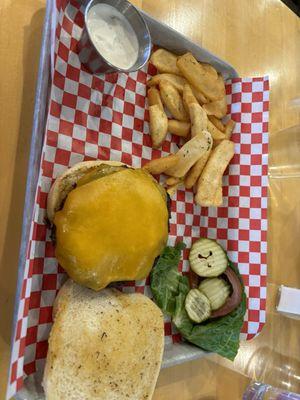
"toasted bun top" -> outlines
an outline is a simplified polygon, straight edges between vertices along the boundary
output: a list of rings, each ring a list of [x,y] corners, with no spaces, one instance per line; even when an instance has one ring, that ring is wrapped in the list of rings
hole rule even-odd
[[[87,164],[81,164],[74,167],[58,179],[50,193],[49,208],[49,218],[54,213],[52,220],[56,229],[56,258],[72,279],[81,284],[98,291],[112,282],[128,280],[140,280],[147,277],[156,257],[160,254],[166,244],[168,235],[168,212],[165,191],[148,172],[141,169],[123,168],[115,170],[108,175],[105,169],[105,174],[98,178],[99,170],[95,178],[94,173],[86,175]],[[89,168],[94,168],[93,164],[88,164]]]
[[[69,193],[76,185],[79,179],[86,173],[95,169],[101,165],[105,164],[112,166],[125,166],[125,164],[120,162],[112,161],[108,161],[97,160],[93,161],[87,161],[78,163],[73,166],[65,171],[61,176],[57,178],[52,186],[50,191],[48,195],[47,204],[47,217],[52,224],[54,218],[55,212],[61,208],[63,202]]]
[[[57,297],[54,323],[50,335],[48,352],[43,383],[47,400],[59,400],[63,399],[74,400],[101,400],[132,400],[151,399],[159,372],[163,353],[164,335],[163,316],[159,308],[146,296],[139,294],[126,294],[113,289],[106,289],[98,293],[78,285],[69,279],[62,288]]]

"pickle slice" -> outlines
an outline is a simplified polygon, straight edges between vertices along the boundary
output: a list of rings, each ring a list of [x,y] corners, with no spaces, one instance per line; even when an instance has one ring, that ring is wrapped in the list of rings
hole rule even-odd
[[[230,286],[226,281],[220,278],[207,278],[202,281],[199,286],[199,290],[208,298],[211,305],[212,310],[216,310],[223,306],[229,296],[231,291]]]
[[[188,292],[186,297],[185,304],[185,308],[190,319],[195,322],[199,323],[209,318],[211,314],[211,306],[209,301],[207,297],[201,292],[197,289],[193,289]]]
[[[197,274],[202,277],[214,277],[218,276],[224,272],[228,264],[228,260],[226,254],[220,245],[215,241],[210,239],[202,238],[193,244],[189,256],[190,265],[192,270]]]

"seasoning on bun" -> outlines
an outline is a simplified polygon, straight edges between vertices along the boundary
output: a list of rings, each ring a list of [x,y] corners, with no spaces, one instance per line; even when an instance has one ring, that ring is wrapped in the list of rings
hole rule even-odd
[[[111,400],[132,400],[151,399],[159,372],[162,359],[164,343],[164,327],[162,311],[147,297],[138,293],[122,293],[115,289],[107,288],[98,293],[68,280],[60,290],[54,304],[54,322],[50,334],[48,351],[43,380],[46,400],[88,400],[92,399]]]

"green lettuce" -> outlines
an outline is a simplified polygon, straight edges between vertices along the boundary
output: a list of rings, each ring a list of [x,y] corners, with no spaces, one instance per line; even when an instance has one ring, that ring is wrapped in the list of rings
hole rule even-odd
[[[173,322],[183,337],[188,341],[205,350],[217,353],[233,361],[239,349],[239,336],[243,323],[246,310],[246,296],[244,291],[242,301],[239,306],[228,315],[212,320],[208,320],[200,324],[193,323],[189,318],[185,309],[185,299],[186,295],[190,289],[188,279],[178,271],[178,264],[180,260],[181,250],[186,246],[182,243],[178,243],[175,247],[166,247],[162,255],[161,255],[151,273],[151,288],[156,302],[163,311],[172,317]],[[243,286],[241,278],[237,269],[229,262],[229,267],[233,269],[238,275]]]
[[[184,243],[180,242],[173,247],[166,247],[161,255],[158,259],[155,266],[152,270],[150,278],[151,282],[151,288],[156,302],[163,312],[169,315],[173,316],[175,311],[176,303],[176,296],[180,293],[186,294],[189,289],[188,279],[178,272],[178,266],[181,256],[181,252],[185,247]]]

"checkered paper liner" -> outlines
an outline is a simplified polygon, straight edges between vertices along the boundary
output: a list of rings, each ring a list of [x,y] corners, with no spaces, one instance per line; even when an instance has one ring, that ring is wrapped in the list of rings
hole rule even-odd
[[[178,137],[168,135],[161,149],[152,149],[149,132],[146,94],[146,80],[157,72],[151,64],[137,72],[94,76],[87,72],[80,63],[76,51],[83,26],[83,14],[77,2],[57,1],[55,9],[57,19],[54,48],[54,66],[47,123],[42,153],[40,173],[37,188],[23,281],[18,311],[16,331],[13,347],[8,392],[8,398],[21,388],[24,376],[43,370],[47,349],[47,341],[52,322],[52,308],[57,292],[66,278],[64,271],[57,263],[49,230],[45,223],[47,195],[54,179],[69,167],[80,161],[96,159],[121,161],[138,168],[149,160],[177,151],[181,143]],[[172,198],[169,244],[174,244],[176,240],[183,240],[188,247],[183,253],[183,260],[179,267],[182,272],[188,272],[188,249],[198,237],[207,237],[215,239],[227,250],[230,259],[237,264],[242,275],[248,299],[244,325],[240,337],[248,340],[257,335],[265,323],[266,293],[267,175],[269,86],[268,77],[237,79],[227,82],[226,88],[229,112],[236,125],[232,138],[235,143],[235,155],[223,179],[224,206],[217,208],[202,208],[194,204],[192,191],[180,189]],[[144,281],[126,283],[120,288],[125,292],[139,292],[151,296],[148,279]],[[172,326],[170,320],[165,320],[165,343],[181,342],[180,336]]]

